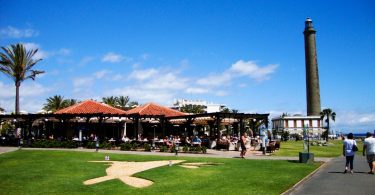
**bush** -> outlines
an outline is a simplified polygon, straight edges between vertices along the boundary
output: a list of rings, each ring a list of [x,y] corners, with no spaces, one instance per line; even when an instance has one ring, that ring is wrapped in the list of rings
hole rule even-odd
[[[302,135],[296,134],[295,135],[295,140],[298,141],[303,140],[303,139]]]
[[[182,150],[184,151],[182,152],[188,152],[189,151],[189,147],[186,145],[185,145]]]
[[[202,147],[200,145],[196,147],[195,152],[198,153],[202,151]]]
[[[151,151],[151,145],[146,143],[145,145],[144,143],[144,150],[147,151]]]
[[[90,141],[88,141],[86,146],[88,149],[92,149],[96,148],[96,142]]]
[[[202,153],[205,154],[207,153],[207,148],[204,146],[202,146],[201,149]]]
[[[77,148],[78,146],[78,144],[76,142],[72,141],[65,141],[47,140],[36,140],[31,143],[30,147],[37,148]]]
[[[132,149],[132,144],[128,142],[120,144],[120,150],[129,151]]]
[[[100,145],[99,143],[99,148],[107,149],[111,149],[111,144],[109,142],[106,141],[102,142]]]
[[[289,132],[288,131],[284,131],[281,136],[282,140],[284,141],[288,141],[289,139]]]
[[[136,142],[135,142],[133,143],[132,144],[132,150],[136,150],[139,146],[140,145]]]
[[[160,152],[167,152],[168,150],[167,146],[161,146],[160,148]]]

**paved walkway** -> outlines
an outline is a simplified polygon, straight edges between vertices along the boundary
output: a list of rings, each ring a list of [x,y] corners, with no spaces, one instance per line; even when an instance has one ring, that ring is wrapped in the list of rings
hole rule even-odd
[[[345,168],[345,157],[339,157],[334,159],[323,165],[320,169],[286,193],[284,194],[299,195],[313,194],[326,195],[333,195],[337,194],[341,195],[346,194],[350,195],[365,194],[375,194],[375,175],[367,174],[369,167],[365,157],[364,157],[358,153],[354,159],[354,173],[352,174],[348,173],[344,174],[343,172]]]
[[[18,147],[0,147],[0,154],[8,152],[10,152],[18,150]]]

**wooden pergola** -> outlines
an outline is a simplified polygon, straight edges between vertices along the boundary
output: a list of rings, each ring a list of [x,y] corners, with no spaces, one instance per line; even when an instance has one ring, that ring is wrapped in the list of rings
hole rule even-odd
[[[238,134],[250,128],[254,129],[255,124],[263,124],[268,127],[268,114],[226,113],[218,112],[214,113],[194,114],[183,113],[166,107],[155,104],[146,104],[140,107],[127,111],[113,109],[109,106],[90,100],[88,104],[87,101],[80,103],[82,107],[75,105],[75,110],[69,107],[62,110],[69,111],[71,112],[61,112],[61,110],[55,113],[45,114],[7,115],[0,115],[0,122],[7,121],[12,122],[22,129],[22,138],[30,134],[34,127],[39,128],[38,125],[61,136],[70,137],[77,133],[75,128],[91,128],[90,132],[96,131],[103,136],[121,138],[125,134],[132,137],[136,137],[140,134],[151,135],[152,130],[157,132],[160,136],[185,132],[189,135],[193,135],[193,131],[196,126],[209,126],[209,131],[211,136],[220,134],[220,126],[229,125],[234,127],[234,133]],[[84,110],[82,105],[87,105]],[[100,109],[104,106],[104,110]]]

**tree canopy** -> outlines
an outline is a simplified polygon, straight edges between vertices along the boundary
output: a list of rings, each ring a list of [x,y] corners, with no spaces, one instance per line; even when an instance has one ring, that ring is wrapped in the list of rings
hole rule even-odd
[[[45,71],[33,70],[34,65],[43,59],[35,59],[34,57],[38,50],[39,49],[35,49],[26,50],[23,44],[18,43],[7,47],[0,47],[4,51],[0,53],[0,71],[10,77],[14,82],[16,87],[15,110],[15,114],[19,114],[20,109],[19,102],[19,90],[21,83],[25,80],[30,79],[35,80],[36,75],[44,73]]]

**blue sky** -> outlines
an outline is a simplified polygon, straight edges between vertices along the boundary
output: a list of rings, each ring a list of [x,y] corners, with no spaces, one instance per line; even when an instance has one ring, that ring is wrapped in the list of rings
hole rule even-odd
[[[337,114],[337,119],[334,125],[335,130],[346,132],[363,132],[375,129],[375,92],[373,86],[375,82],[375,1],[207,1],[203,0],[179,1],[127,1],[123,0],[103,1],[93,0],[81,1],[40,1],[0,0],[0,46],[6,46],[20,42],[25,44],[28,48],[39,48],[38,56],[44,59],[34,68],[47,71],[34,81],[24,81],[21,86],[21,110],[35,112],[40,110],[48,97],[55,95],[62,95],[66,98],[101,100],[102,96],[125,95],[140,103],[154,102],[164,105],[171,105],[174,99],[192,99],[224,104],[241,112],[271,113],[271,117],[278,116],[285,112],[292,114],[306,114],[305,71],[303,31],[305,18],[311,17],[317,33],[317,46],[322,108],[332,108]],[[14,100],[15,92],[12,80],[0,73],[0,106],[10,112],[14,110]]]

